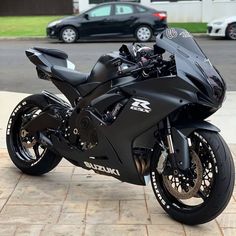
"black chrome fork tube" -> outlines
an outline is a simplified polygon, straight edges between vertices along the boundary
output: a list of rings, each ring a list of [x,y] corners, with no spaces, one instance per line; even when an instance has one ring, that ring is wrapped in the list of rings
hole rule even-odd
[[[169,119],[167,116],[167,140],[169,151],[170,154],[174,154],[174,149],[173,142],[171,134],[171,128]]]
[[[177,165],[176,161],[175,154],[174,146],[172,137],[170,121],[169,122],[169,118],[168,116],[166,120],[167,122],[167,140],[169,155],[168,155],[170,159],[172,165],[173,171],[173,172],[176,176],[178,174]]]

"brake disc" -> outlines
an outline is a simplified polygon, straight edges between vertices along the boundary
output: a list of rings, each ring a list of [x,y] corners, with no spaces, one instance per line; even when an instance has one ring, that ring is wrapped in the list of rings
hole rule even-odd
[[[164,186],[165,186],[171,195],[178,199],[188,199],[196,196],[200,188],[202,183],[203,169],[200,158],[198,156],[195,151],[191,150],[190,152],[191,164],[191,170],[193,173],[193,178],[186,177],[184,174],[172,175],[162,175],[163,177]]]

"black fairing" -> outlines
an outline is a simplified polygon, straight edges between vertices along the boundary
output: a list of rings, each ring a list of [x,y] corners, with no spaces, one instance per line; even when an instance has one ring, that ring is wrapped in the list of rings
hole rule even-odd
[[[189,82],[191,81],[193,85],[197,88],[198,102],[200,104],[211,107],[212,111],[218,109],[221,105],[224,99],[226,87],[225,83],[221,76],[218,72],[212,65],[210,61],[203,52],[200,48],[195,40],[190,33],[183,29],[173,29],[167,29],[157,36],[156,43],[159,47],[164,49],[172,54],[174,54],[175,58],[177,72],[177,76],[182,80]]]

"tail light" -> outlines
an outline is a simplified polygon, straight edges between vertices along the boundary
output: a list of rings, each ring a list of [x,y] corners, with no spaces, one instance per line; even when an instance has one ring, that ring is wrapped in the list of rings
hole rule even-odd
[[[167,18],[167,14],[164,12],[156,12],[158,13],[153,13],[152,15],[159,18],[161,20],[165,20]]]

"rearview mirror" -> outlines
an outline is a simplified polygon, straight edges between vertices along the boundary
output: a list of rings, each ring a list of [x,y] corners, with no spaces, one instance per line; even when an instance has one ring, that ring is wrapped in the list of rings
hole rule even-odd
[[[84,18],[87,20],[89,20],[89,15],[88,14],[84,14]]]

